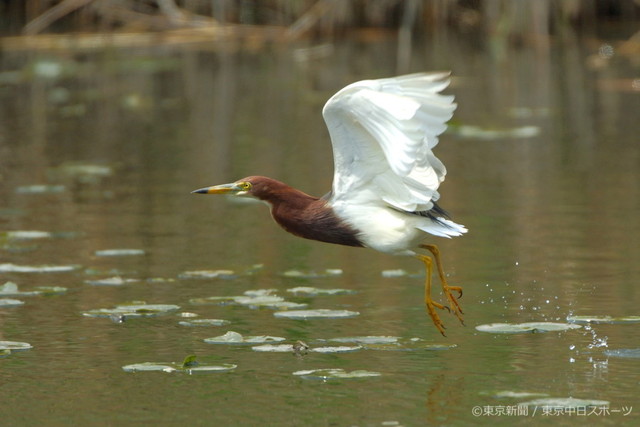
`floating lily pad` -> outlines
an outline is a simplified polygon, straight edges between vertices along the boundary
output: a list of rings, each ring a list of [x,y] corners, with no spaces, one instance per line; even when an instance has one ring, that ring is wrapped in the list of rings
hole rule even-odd
[[[264,296],[258,296],[254,297],[246,296],[236,297],[234,300],[235,303],[252,308],[265,308],[279,310],[304,309],[309,305],[302,303],[298,303],[286,301],[281,297],[273,295],[266,295]]]
[[[301,310],[281,311],[274,313],[274,317],[305,320],[306,319],[331,318],[350,318],[358,316],[360,313],[355,311],[343,310],[317,309],[313,310]]]
[[[276,290],[267,289],[265,290],[247,291],[243,296],[216,296],[190,299],[190,303],[197,305],[202,305],[213,304],[220,305],[237,304],[246,306],[252,308],[266,308],[280,310],[300,309],[307,307],[307,304],[285,301],[283,297],[269,294]]]
[[[222,326],[230,324],[231,322],[227,320],[219,319],[193,319],[195,320],[184,321],[180,321],[179,324],[183,326]]]
[[[5,307],[12,307],[24,305],[24,302],[19,300],[6,298],[0,298],[0,308]]]
[[[311,296],[326,295],[337,295],[354,294],[358,292],[352,290],[346,289],[323,289],[312,287],[297,287],[293,288],[287,289],[287,292],[300,295],[299,294]]]
[[[61,177],[75,179],[80,182],[92,184],[98,182],[102,179],[111,176],[113,173],[113,168],[107,165],[82,162],[66,162],[56,168],[50,170],[50,172]]]
[[[152,317],[178,310],[180,307],[176,305],[162,304],[151,304],[142,303],[136,304],[120,305],[110,309],[96,309],[83,312],[83,316],[90,317],[110,317],[114,316],[133,317]]]
[[[239,276],[232,270],[198,270],[194,271],[187,271],[180,274],[177,276],[181,279],[233,279]]]
[[[21,291],[18,289],[18,285],[13,282],[6,282],[4,285],[0,286],[0,296],[22,296],[20,297],[28,296],[49,295],[60,294],[66,292],[67,288],[62,287],[50,286],[44,286],[36,287],[30,291]]]
[[[326,346],[310,348],[308,351],[310,352],[323,353],[348,353],[357,351],[363,349],[363,347],[359,345],[353,346]]]
[[[277,289],[270,288],[268,289],[262,289],[248,290],[243,293],[245,296],[256,297],[266,296],[273,295],[277,292]]]
[[[36,294],[41,295],[48,296],[53,295],[59,295],[64,293],[68,291],[66,287],[54,286],[36,286],[32,292],[38,293]]]
[[[95,256],[107,257],[130,256],[136,256],[145,255],[145,251],[141,249],[108,249],[104,250],[99,250],[95,251]]]
[[[191,312],[182,312],[177,314],[178,317],[188,318],[192,318],[199,317],[199,315],[195,313]]]
[[[355,336],[351,337],[345,337],[333,338],[326,341],[345,343],[356,343],[364,345],[375,344],[395,344],[399,342],[400,338],[393,336]]]
[[[273,295],[264,295],[260,296],[239,296],[234,298],[235,302],[241,305],[253,306],[256,307],[268,305],[284,301],[284,298],[279,296]]]
[[[351,379],[373,377],[381,376],[381,373],[363,370],[357,370],[349,372],[345,371],[342,369],[315,369],[313,370],[303,370],[294,372],[293,375],[300,376],[306,379],[324,380],[341,379]]]
[[[52,233],[44,231],[32,230],[18,230],[16,231],[11,231],[5,232],[0,234],[6,236],[7,239],[16,240],[24,240],[43,239],[52,238]]]
[[[591,399],[580,399],[571,397],[567,398],[551,398],[543,398],[525,402],[519,403],[519,405],[533,407],[552,409],[578,408],[593,407],[598,407],[609,406],[610,401]]]
[[[20,186],[15,189],[16,194],[56,194],[64,192],[67,188],[63,185],[26,185],[24,186]]]
[[[537,126],[525,126],[510,128],[483,128],[478,126],[466,125],[451,125],[450,128],[452,132],[462,137],[489,140],[500,138],[528,138],[536,136],[540,133],[540,128]]]
[[[630,358],[635,358],[640,359],[640,348],[636,348],[634,349],[614,349],[604,350],[604,354],[611,357]]]
[[[294,348],[292,344],[264,344],[266,345],[252,346],[252,350],[259,352],[286,352],[290,353],[294,352]]]
[[[529,392],[523,392],[505,391],[501,391],[493,394],[494,397],[499,398],[523,398],[540,397],[544,397],[549,395],[547,393]]]
[[[228,331],[226,334],[212,338],[208,338],[204,339],[204,342],[212,344],[258,344],[278,342],[285,341],[285,338],[280,337],[268,336],[243,336],[236,332],[232,331]]]
[[[76,270],[81,266],[75,265],[42,265],[36,266],[22,265],[18,265],[9,263],[0,264],[0,272],[21,273],[44,273],[67,272]]]
[[[195,298],[189,300],[190,303],[196,305],[222,305],[235,304],[235,300],[236,296],[211,296],[213,297]]]
[[[305,346],[304,351],[328,354],[335,353],[345,353],[354,352],[363,349],[363,347],[357,345],[355,346],[327,346],[311,348]],[[253,345],[252,350],[259,352],[295,352],[298,350],[291,344],[264,344],[266,345],[254,346]]]
[[[446,350],[457,347],[457,344],[440,344],[429,342],[419,338],[404,338],[389,336],[358,336],[354,337],[344,337],[331,339],[326,341],[332,342],[349,343],[355,343],[360,345],[369,350],[404,351],[427,350],[431,351]]]
[[[83,274],[91,276],[105,276],[109,275],[118,276],[132,274],[133,272],[120,269],[116,268],[106,268],[108,269],[88,267],[83,272]]]
[[[34,347],[30,344],[25,342],[3,341],[0,341],[0,351],[11,352],[28,350]]]
[[[282,311],[287,310],[298,310],[307,308],[309,304],[303,303],[298,303],[287,301],[282,301],[280,302],[276,302],[272,304],[267,304],[262,306],[265,308],[273,309]]]
[[[480,332],[511,334],[514,333],[534,333],[562,331],[581,328],[580,325],[566,323],[544,322],[529,322],[525,323],[516,324],[502,323],[497,323],[480,325],[475,328]]]
[[[123,366],[122,369],[126,372],[135,372],[158,371],[170,373],[185,373],[189,374],[204,373],[214,373],[227,372],[235,369],[238,366],[234,364],[208,365],[199,364],[196,366],[184,366],[184,363],[168,362],[170,363],[160,362],[146,362],[142,363],[134,364]]]
[[[95,286],[122,286],[127,284],[136,283],[140,281],[137,279],[129,279],[123,278],[119,276],[109,278],[94,280],[85,280],[85,283]]]
[[[336,277],[342,275],[343,271],[340,269],[327,269],[322,272],[307,271],[293,270],[289,270],[281,274],[285,277],[294,278],[314,279],[317,278],[332,277]]]
[[[615,317],[604,315],[600,316],[596,315],[597,316],[568,316],[567,321],[571,323],[582,324],[619,324],[636,323],[640,323],[640,316],[627,316]]]
[[[382,277],[388,278],[403,277],[407,276],[408,274],[405,270],[401,269],[395,269],[391,270],[383,270],[381,273]]]
[[[145,280],[147,283],[154,284],[167,283],[171,283],[176,282],[176,280],[172,278],[156,277],[152,277],[154,278],[148,278]]]

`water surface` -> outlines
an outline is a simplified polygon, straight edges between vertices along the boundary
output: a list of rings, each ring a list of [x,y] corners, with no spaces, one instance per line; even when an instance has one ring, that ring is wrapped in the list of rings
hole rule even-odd
[[[29,342],[34,348],[2,358],[2,418],[16,425],[110,424],[283,425],[466,425],[478,421],[473,408],[498,408],[544,397],[608,400],[610,414],[561,414],[562,423],[637,424],[640,359],[607,356],[605,350],[639,348],[639,324],[593,324],[571,331],[530,334],[488,334],[474,328],[487,323],[564,322],[569,315],[639,316],[640,161],[637,84],[633,90],[634,68],[629,58],[616,56],[593,68],[599,44],[572,39],[551,44],[549,52],[521,47],[496,56],[460,40],[437,40],[414,47],[410,71],[453,69],[458,111],[436,151],[450,172],[441,188],[442,206],[471,231],[464,238],[431,240],[440,245],[450,282],[464,287],[465,327],[443,312],[448,337],[441,337],[424,312],[422,268],[419,261],[297,239],[279,230],[263,205],[189,194],[194,189],[257,174],[269,175],[317,196],[331,189],[332,154],[320,112],[325,99],[354,80],[396,75],[394,39],[350,40],[325,48],[321,57],[303,55],[307,46],[275,46],[258,52],[187,48],[120,49],[75,56],[59,52],[3,53],[0,125],[0,232],[37,230],[54,234],[36,239],[0,239],[0,264],[78,266],[74,271],[55,273],[0,272],[0,285],[10,280],[26,291],[42,285],[69,288],[63,295],[22,298],[24,306],[0,309],[0,340]],[[368,350],[339,354],[258,353],[247,346],[212,345],[202,341],[231,330],[246,335],[273,335],[318,347],[320,340],[348,336],[396,336],[456,347],[442,350],[387,351]],[[297,320],[273,317],[274,310],[232,305],[193,305],[192,298],[241,295],[248,290],[273,288],[286,299],[318,308],[358,311],[356,318]],[[197,375],[123,372],[122,366],[145,362],[180,362],[190,353],[206,364],[237,364],[232,372]],[[132,301],[179,305],[180,310],[162,316],[116,320],[82,317],[86,310],[112,307]],[[293,372],[321,368],[374,371],[379,377],[322,381],[302,379]],[[508,425],[537,422],[545,416],[531,409],[524,415],[481,414],[482,421]],[[183,311],[232,322],[222,327],[187,327],[179,325]],[[292,296],[285,290],[300,286],[349,289],[358,293],[324,296]],[[183,278],[185,271],[232,270],[237,277],[202,279]],[[95,286],[86,281],[116,277],[140,280],[118,286]],[[339,268],[343,274],[286,278],[285,271],[320,272]],[[144,252],[101,257],[99,250],[138,249]],[[384,270],[404,269],[409,276],[383,277]]]

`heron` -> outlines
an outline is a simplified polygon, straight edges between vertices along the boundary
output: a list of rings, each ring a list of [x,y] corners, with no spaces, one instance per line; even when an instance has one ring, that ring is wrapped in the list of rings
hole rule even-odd
[[[231,183],[200,188],[192,192],[202,194],[224,194],[256,198],[268,204],[273,218],[284,230],[299,237],[328,243],[373,249],[391,255],[412,256],[423,262],[426,272],[424,301],[427,313],[440,333],[445,336],[445,327],[437,310],[447,309],[464,324],[461,306],[462,288],[448,283],[442,264],[440,251],[435,244],[424,242],[429,235],[450,238],[468,232],[464,226],[453,221],[448,213],[438,203],[440,196],[438,189],[446,174],[446,167],[432,152],[457,107],[453,96],[440,94],[450,83],[450,72],[431,72],[355,82],[338,91],[325,103],[322,113],[328,129],[333,150],[334,170],[331,191],[321,197],[314,197],[277,180],[262,176],[249,176]],[[434,301],[431,292],[434,263],[447,304]]]

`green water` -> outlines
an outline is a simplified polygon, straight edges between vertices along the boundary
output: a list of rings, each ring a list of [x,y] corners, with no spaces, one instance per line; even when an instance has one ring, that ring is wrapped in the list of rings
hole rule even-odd
[[[11,425],[334,425],[339,426],[513,424],[638,424],[639,358],[609,357],[604,350],[639,348],[639,324],[598,324],[564,332],[528,334],[493,334],[476,331],[476,326],[491,323],[564,322],[569,315],[639,316],[640,168],[638,92],[632,88],[633,61],[616,55],[603,67],[589,67],[599,45],[580,41],[552,44],[548,53],[520,47],[501,59],[462,41],[442,40],[415,47],[410,71],[453,69],[452,89],[459,106],[451,128],[435,151],[449,170],[441,190],[443,207],[471,231],[466,236],[449,240],[437,239],[451,284],[464,286],[465,327],[443,312],[448,337],[442,338],[423,311],[423,282],[420,261],[302,240],[280,231],[264,206],[190,194],[191,190],[256,174],[272,176],[314,195],[329,191],[333,172],[330,146],[320,113],[324,101],[342,86],[358,79],[396,75],[394,39],[336,43],[325,56],[304,60],[304,46],[272,47],[259,52],[219,52],[197,48],[117,49],[78,57],[60,52],[4,52],[0,93],[0,232],[33,230],[54,233],[37,239],[0,239],[0,264],[76,266],[74,271],[53,273],[0,272],[0,286],[10,280],[26,291],[39,286],[63,286],[66,294],[18,298],[26,304],[0,309],[0,340],[29,342],[34,348],[0,358],[1,417]],[[369,350],[336,354],[259,353],[246,346],[211,345],[202,341],[233,330],[244,335],[272,335],[317,346],[325,339],[349,336],[415,337],[450,349],[401,351]],[[355,318],[298,320],[273,317],[274,310],[234,305],[193,305],[190,299],[237,295],[253,289],[276,289],[279,296],[317,308],[358,311]],[[508,415],[494,412],[541,396],[609,401],[609,412],[545,414],[540,410]],[[192,353],[204,364],[236,364],[235,371],[194,375],[158,372],[127,373],[121,367],[142,362],[181,362]],[[130,318],[121,323],[81,315],[88,310],[113,307],[130,301],[179,305],[180,310],[156,317]],[[355,379],[307,380],[292,373],[319,368],[373,371],[381,376]],[[294,297],[285,290],[300,286],[350,289],[356,294]],[[184,327],[182,313],[230,321],[226,326]],[[234,270],[237,278],[183,279],[185,271]],[[339,268],[343,274],[312,278],[284,277],[291,270],[320,272]],[[85,282],[114,277],[139,280],[119,286],[96,286]],[[105,257],[95,251],[137,248],[145,253]],[[54,185],[50,192],[28,194],[30,185]],[[404,269],[410,276],[385,278],[382,271]]]

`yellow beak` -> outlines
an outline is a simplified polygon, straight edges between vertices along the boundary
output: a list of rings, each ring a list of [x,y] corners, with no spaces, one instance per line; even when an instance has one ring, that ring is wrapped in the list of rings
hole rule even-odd
[[[214,186],[207,187],[199,189],[192,191],[192,193],[207,194],[221,194],[238,193],[244,190],[234,183],[229,184],[225,184]]]

